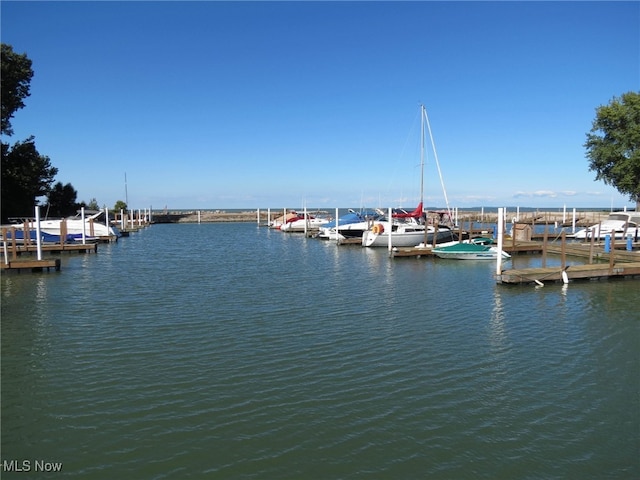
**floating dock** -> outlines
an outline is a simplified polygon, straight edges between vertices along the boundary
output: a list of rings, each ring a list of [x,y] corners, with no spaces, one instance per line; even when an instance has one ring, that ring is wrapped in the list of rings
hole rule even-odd
[[[29,269],[32,271],[43,271],[45,268],[48,272],[52,267],[56,271],[60,271],[61,260],[58,258],[54,258],[50,259],[45,259],[41,260],[27,259],[9,260],[0,264],[1,270],[20,270]]]
[[[565,267],[557,267],[517,269],[506,270],[497,276],[497,282],[505,284],[512,284],[535,283],[540,284],[549,281],[557,282],[559,281],[603,279],[640,276],[640,262],[621,262],[613,265],[603,264],[572,265]]]

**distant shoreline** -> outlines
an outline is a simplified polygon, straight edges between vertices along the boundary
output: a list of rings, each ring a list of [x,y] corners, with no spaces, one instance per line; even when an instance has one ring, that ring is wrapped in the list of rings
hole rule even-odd
[[[157,213],[152,213],[152,223],[216,223],[251,222],[264,224],[282,215],[284,209],[279,210],[260,210],[260,219],[258,220],[258,210],[229,211],[215,210],[204,210],[176,211]],[[514,209],[506,211],[507,222],[515,222],[531,224],[551,224],[555,223],[567,225],[573,224],[573,209],[565,211],[532,209],[525,210],[521,208],[517,217],[518,210]],[[492,211],[458,209],[458,222],[468,222],[497,223],[497,212]],[[585,226],[592,225],[605,219],[611,210],[576,210],[576,225]],[[310,215],[335,217],[335,210],[308,210]],[[286,209],[290,211],[295,209]]]

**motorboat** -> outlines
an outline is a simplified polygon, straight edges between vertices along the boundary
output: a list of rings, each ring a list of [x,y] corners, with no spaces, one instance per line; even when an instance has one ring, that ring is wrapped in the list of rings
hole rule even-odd
[[[336,233],[336,224],[335,220],[329,221],[321,227],[318,234],[318,238],[330,239],[334,240],[338,239],[343,240],[349,238],[361,238],[364,232],[370,228],[372,223],[384,217],[384,214],[379,211],[371,210],[367,210],[359,212],[350,209],[348,213],[338,218],[338,225]]]
[[[278,217],[269,223],[269,227],[271,228],[280,230],[284,224],[292,222],[301,218],[296,211],[291,211]]]
[[[598,239],[603,239],[608,235],[613,238],[621,240],[630,236],[636,239],[640,238],[640,212],[611,212],[607,218],[598,224],[595,224],[583,229],[579,230],[570,237],[580,240],[585,240],[593,238]]]
[[[23,244],[31,243],[36,244],[38,236],[36,230],[30,229],[26,235],[25,234],[24,228],[18,225],[12,225],[13,228],[7,229],[6,237],[2,234],[2,240],[10,243]],[[43,244],[57,244],[66,243],[68,244],[81,242],[82,240],[81,235],[69,234],[65,235],[63,239],[60,235],[51,234],[41,231],[40,234],[40,239]],[[98,240],[94,237],[85,236],[85,241],[96,241]]]
[[[87,238],[92,237],[98,238],[103,237],[121,237],[119,229],[115,226],[100,222],[99,219],[105,215],[103,211],[85,211],[84,222],[80,212],[75,216],[62,219],[45,219],[39,221],[39,228],[41,232],[51,235],[57,236],[64,235],[71,236],[75,239]],[[28,230],[36,231],[36,223],[32,219],[26,222]]]
[[[496,260],[500,254],[504,260],[512,258],[509,254],[489,244],[477,243],[472,241],[470,242],[463,242],[455,244],[443,246],[439,246],[432,249],[433,254],[440,258],[462,260]]]
[[[280,231],[291,232],[318,231],[321,227],[329,221],[327,218],[317,217],[307,214],[298,214],[297,218],[296,218],[284,223],[280,227]]]

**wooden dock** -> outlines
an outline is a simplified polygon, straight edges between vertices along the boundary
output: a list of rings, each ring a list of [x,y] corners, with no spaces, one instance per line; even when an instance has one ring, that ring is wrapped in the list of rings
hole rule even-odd
[[[14,270],[21,271],[19,270],[29,269],[34,272],[37,271],[43,271],[45,268],[48,272],[52,267],[56,271],[60,271],[61,262],[60,258],[52,258],[50,259],[37,260],[31,259],[23,259],[4,261],[0,264],[2,270]]]
[[[518,284],[533,283],[542,284],[549,281],[557,282],[564,281],[562,273],[565,272],[567,280],[606,279],[620,277],[633,277],[640,276],[640,262],[623,262],[610,265],[606,263],[597,264],[573,265],[562,267],[530,268],[505,270],[497,278],[498,282],[504,284]]]
[[[519,241],[517,242],[503,245],[503,250],[508,253],[512,254],[517,253],[541,253],[543,250],[543,244],[539,242],[525,241]],[[391,257],[415,257],[430,256],[435,257],[432,251],[432,247],[396,247],[392,249]]]

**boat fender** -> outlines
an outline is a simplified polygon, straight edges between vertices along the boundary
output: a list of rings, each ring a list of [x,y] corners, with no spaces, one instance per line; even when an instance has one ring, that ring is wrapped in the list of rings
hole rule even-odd
[[[372,232],[376,234],[380,234],[384,232],[384,226],[381,224],[375,224],[372,229]]]

